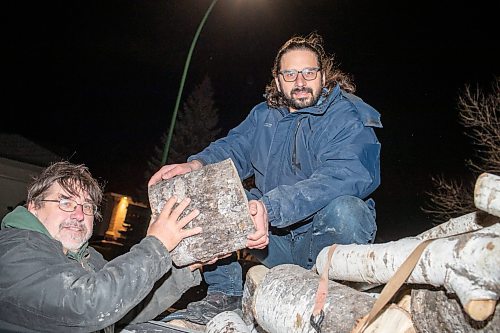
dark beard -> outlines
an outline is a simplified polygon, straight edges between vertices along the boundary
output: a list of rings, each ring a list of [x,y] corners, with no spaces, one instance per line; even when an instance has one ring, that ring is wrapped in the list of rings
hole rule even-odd
[[[316,105],[321,95],[322,94],[315,95],[312,89],[308,87],[305,87],[301,88],[293,88],[289,95],[293,95],[295,93],[303,91],[310,93],[312,95],[312,99],[308,102],[307,102],[303,99],[297,99],[289,98],[285,95],[283,93],[283,97],[287,106],[296,110],[298,110],[310,107]]]

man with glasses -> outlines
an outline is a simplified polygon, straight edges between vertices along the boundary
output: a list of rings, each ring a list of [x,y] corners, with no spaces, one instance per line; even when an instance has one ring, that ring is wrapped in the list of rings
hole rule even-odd
[[[102,188],[84,165],[75,165],[68,162],[57,162],[45,169],[29,186],[26,207],[20,206],[5,216],[1,223],[0,239],[0,332],[86,332],[102,330],[112,333],[114,324],[122,319],[123,323],[143,322],[152,319],[167,309],[189,288],[200,283],[199,263],[182,269],[173,268],[169,252],[183,239],[201,232],[201,228],[183,229],[185,225],[200,213],[196,210],[179,219],[180,215],[190,202],[186,198],[177,205],[175,196],[169,199],[158,219],[150,224],[145,238],[127,253],[108,262],[95,250],[87,245],[92,234],[94,221],[100,218],[98,207],[102,198]]]
[[[240,125],[229,131],[228,135],[212,143],[201,152],[189,157],[187,163],[163,166],[150,180],[150,184],[198,169],[205,165],[231,158],[236,166],[242,181],[253,176],[255,185],[248,193],[251,214],[255,214],[254,221],[257,231],[248,237],[247,245],[254,257],[268,267],[284,264],[296,264],[308,269],[312,268],[319,252],[325,247],[334,244],[365,243],[374,242],[376,230],[374,201],[369,197],[380,184],[380,144],[373,129],[382,127],[379,113],[354,94],[355,88],[350,78],[336,67],[332,57],[325,53],[321,36],[313,33],[305,37],[293,37],[278,50],[272,71],[273,77],[266,89],[266,101],[257,105]],[[237,261],[224,260],[204,269],[204,279],[208,285],[207,296],[201,301],[189,304],[186,310],[172,316],[203,324],[220,312],[241,307],[242,283],[242,269]]]

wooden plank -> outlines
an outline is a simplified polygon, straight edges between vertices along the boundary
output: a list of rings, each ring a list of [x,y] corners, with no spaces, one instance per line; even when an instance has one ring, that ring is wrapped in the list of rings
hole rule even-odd
[[[214,257],[223,255],[246,247],[247,235],[253,233],[255,229],[248,210],[248,201],[236,169],[231,159],[220,162],[202,167],[202,169],[161,181],[149,187],[148,191],[153,220],[158,215],[166,202],[173,195],[177,196],[178,202],[188,196],[192,200],[185,212],[186,214],[196,208],[200,210],[200,215],[188,224],[189,228],[200,226],[204,229],[201,234],[184,239],[171,253],[173,262],[178,266],[184,266],[200,261],[207,261]]]

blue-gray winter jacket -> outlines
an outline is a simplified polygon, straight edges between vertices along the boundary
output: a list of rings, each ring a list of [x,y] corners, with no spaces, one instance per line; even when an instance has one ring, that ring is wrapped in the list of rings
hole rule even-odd
[[[321,98],[317,105],[290,113],[287,108],[272,109],[264,102],[255,106],[245,120],[229,132],[227,136],[212,143],[200,153],[190,156],[188,160],[198,160],[205,164],[212,164],[228,158],[232,159],[242,180],[254,175],[256,188],[251,191],[250,199],[261,199],[267,208],[270,225],[279,228],[289,227],[294,229],[294,224],[308,219],[338,196],[347,195],[355,196],[366,200],[369,196],[380,184],[380,144],[372,127],[382,127],[379,113],[359,98],[342,90],[338,86],[327,96]],[[305,224],[295,231],[300,232],[309,228],[310,224]],[[368,204],[374,209],[373,200],[369,199]]]

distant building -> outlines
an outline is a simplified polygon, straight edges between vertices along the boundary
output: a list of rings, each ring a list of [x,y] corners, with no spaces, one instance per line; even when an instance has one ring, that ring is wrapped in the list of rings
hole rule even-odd
[[[0,220],[17,206],[24,203],[27,193],[27,186],[32,181],[33,177],[38,175],[43,169],[51,163],[61,160],[60,156],[33,142],[20,135],[0,133]]]
[[[60,156],[20,135],[0,133],[0,220],[17,206],[24,204],[27,194],[27,187],[35,177],[46,167],[52,163],[63,160]],[[103,216],[102,221],[96,221],[92,238],[92,242],[114,243],[120,246],[125,250],[137,243],[145,236],[149,223],[151,212],[147,205],[139,202],[135,202],[130,196],[108,192],[104,194],[104,199],[101,207]]]

